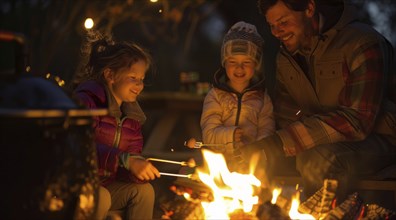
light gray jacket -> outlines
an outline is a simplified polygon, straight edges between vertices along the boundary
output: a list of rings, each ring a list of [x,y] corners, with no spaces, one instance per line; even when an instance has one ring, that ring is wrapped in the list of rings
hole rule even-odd
[[[237,127],[241,128],[244,132],[243,140],[246,144],[263,138],[271,134],[275,131],[275,124],[273,114],[273,106],[270,98],[267,92],[263,87],[263,81],[256,80],[242,93],[237,93],[227,86],[226,82],[225,71],[218,71],[215,75],[215,82],[206,97],[205,97],[201,119],[201,123],[203,143],[224,144],[225,151],[229,153],[233,150],[233,143],[234,132]]]

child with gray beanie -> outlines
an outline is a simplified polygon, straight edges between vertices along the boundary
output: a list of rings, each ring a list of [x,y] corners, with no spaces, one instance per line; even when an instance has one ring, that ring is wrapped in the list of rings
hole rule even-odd
[[[239,147],[263,138],[271,134],[275,131],[275,124],[273,114],[273,107],[272,102],[264,86],[264,77],[261,71],[263,54],[262,49],[264,42],[254,25],[241,21],[233,25],[224,37],[221,49],[221,63],[222,67],[215,73],[214,78],[213,86],[205,97],[200,123],[202,131],[203,142],[207,144],[218,144],[223,147],[212,148],[212,150],[223,153],[225,157],[230,170],[242,172],[245,169],[248,161],[244,161],[240,154]]]

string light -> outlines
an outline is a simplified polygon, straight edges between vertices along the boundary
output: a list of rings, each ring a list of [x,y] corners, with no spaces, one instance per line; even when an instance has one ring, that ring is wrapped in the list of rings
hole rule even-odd
[[[94,24],[94,22],[92,18],[86,18],[85,22],[84,23],[84,27],[88,30],[92,28],[93,28]]]
[[[51,75],[51,73],[47,73],[45,76],[46,79],[54,81],[57,85],[58,83],[58,86],[62,87],[65,86],[65,81],[58,76],[55,75]]]

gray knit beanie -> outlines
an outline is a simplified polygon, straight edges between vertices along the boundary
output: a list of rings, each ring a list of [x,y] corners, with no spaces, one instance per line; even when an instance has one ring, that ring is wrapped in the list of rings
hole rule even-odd
[[[261,68],[262,58],[262,49],[264,41],[257,31],[256,27],[254,25],[241,21],[236,23],[232,26],[224,37],[222,46],[221,51],[221,59],[222,65],[224,68],[225,61],[229,56],[236,55],[246,55],[251,57],[257,64],[256,69],[257,70]]]

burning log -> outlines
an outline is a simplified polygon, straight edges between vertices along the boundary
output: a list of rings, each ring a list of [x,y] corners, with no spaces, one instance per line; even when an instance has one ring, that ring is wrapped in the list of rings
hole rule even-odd
[[[229,219],[232,220],[242,220],[240,219],[247,220],[258,220],[256,216],[252,213],[247,213],[240,209],[239,209],[229,214]]]
[[[272,204],[272,203],[268,201],[261,205],[260,205],[257,211],[256,216],[261,220],[268,220],[272,219],[285,220],[290,220],[290,218],[288,215],[282,208],[275,204]]]
[[[377,205],[373,204],[365,206],[362,200],[356,192],[348,196],[348,198],[339,205],[335,207],[335,193],[337,189],[338,184],[336,180],[332,180],[326,179],[324,182],[324,186],[306,201],[299,206],[298,210],[303,213],[309,213],[317,219],[333,220],[350,219],[362,219],[366,220],[377,219],[396,219],[396,212],[382,208]]]
[[[349,219],[360,219],[362,215],[363,207],[363,203],[362,201],[358,195],[358,193],[354,193],[350,195],[349,195],[347,199],[334,209],[329,212],[325,219],[326,220],[330,220]]]
[[[203,209],[200,203],[199,203],[188,201],[182,196],[176,196],[174,199],[167,202],[161,205],[161,207],[165,214],[162,217],[162,219],[205,219],[205,217]]]
[[[391,210],[386,209],[375,204],[370,204],[366,206],[365,210],[365,214],[363,218],[361,219],[365,220],[369,220],[386,219],[396,219],[396,212]]]
[[[302,213],[305,213],[310,214],[316,218],[317,219],[321,218],[326,215],[330,211],[335,200],[335,194],[337,189],[338,183],[336,180],[335,180],[328,179],[324,180],[324,186],[312,196],[309,198],[299,206],[298,211]]]
[[[202,183],[183,178],[178,178],[175,182],[176,185],[171,186],[170,190],[176,194],[175,198],[166,202],[161,205],[161,207],[164,212],[162,219],[204,219],[206,218],[204,209],[201,202],[213,202],[214,199],[211,191],[206,185],[202,185]],[[230,220],[237,220],[241,219],[248,220],[258,220],[258,219],[253,212],[244,212],[242,209],[238,209],[228,215]]]
[[[173,185],[170,188],[171,191],[175,193],[176,197],[160,205],[164,213],[161,219],[205,219],[205,214],[201,202],[208,202],[213,201],[213,196],[210,189],[205,185],[199,181],[185,178],[177,178]]]
[[[185,219],[257,219],[255,214],[259,200],[258,195],[260,191],[261,183],[253,174],[245,174],[234,172],[230,172],[228,168],[223,155],[205,149],[201,151],[206,161],[205,166],[201,167],[197,167],[196,171],[198,179],[186,178],[179,178],[174,182],[175,186],[171,187],[171,189],[179,199],[174,199],[163,205],[163,209],[165,213],[164,217],[168,218]],[[186,208],[190,211],[185,212]]]
[[[204,190],[194,190],[193,188],[182,186],[178,186],[174,185],[170,187],[170,190],[174,192],[175,194],[180,196],[184,196],[187,201],[196,202],[203,202],[201,201],[207,202],[211,202],[214,200],[212,192]]]
[[[348,196],[348,198],[345,201],[335,208],[329,212],[325,219],[326,220],[352,219],[372,220],[387,219],[396,219],[396,212],[386,209],[375,204],[369,204],[365,206],[364,205],[362,200],[356,192]]]

